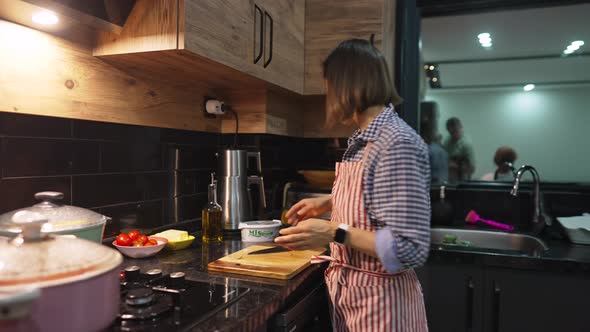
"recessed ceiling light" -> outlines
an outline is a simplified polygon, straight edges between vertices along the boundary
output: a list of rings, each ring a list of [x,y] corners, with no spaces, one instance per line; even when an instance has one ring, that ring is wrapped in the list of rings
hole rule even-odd
[[[570,54],[574,53],[574,50],[567,49],[562,52],[565,54]]]
[[[56,24],[60,21],[59,20],[56,14],[50,11],[44,11],[34,14],[32,17],[33,22],[44,25],[52,25]]]
[[[490,33],[480,33],[478,36],[478,37],[480,40],[483,39],[490,38]]]
[[[429,69],[432,70],[434,70],[436,68],[432,65],[430,65]]]
[[[576,46],[583,46],[585,44],[584,41],[580,40],[579,40],[572,42],[571,45]]]
[[[523,90],[529,92],[527,91],[532,91],[535,87],[535,85],[533,84],[526,84],[523,88]]]
[[[489,43],[493,40],[490,38],[482,38],[480,40],[479,38],[479,42],[482,44]]]
[[[424,65],[424,69],[426,70],[430,67],[428,65]]]
[[[570,50],[575,51],[579,49],[581,47],[577,45],[569,45],[567,48],[567,50]]]
[[[485,48],[488,48],[492,46],[493,45],[490,41],[489,43],[482,43],[481,46]]]
[[[433,82],[437,82],[439,80],[435,77],[433,77],[432,80]]]

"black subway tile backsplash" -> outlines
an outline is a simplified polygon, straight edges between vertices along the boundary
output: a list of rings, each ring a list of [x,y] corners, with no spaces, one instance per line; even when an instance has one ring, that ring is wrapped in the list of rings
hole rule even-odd
[[[34,194],[41,191],[56,191],[64,193],[64,198],[62,202],[66,204],[71,204],[71,196],[70,192],[71,182],[71,177],[65,176],[61,177],[42,177],[30,178],[4,179],[0,180],[0,213],[2,213],[21,208],[27,207],[37,203],[34,198]]]
[[[73,124],[73,134],[74,138],[100,140],[106,140],[128,142],[140,142],[144,143],[148,142],[155,143],[160,143],[160,128],[137,126],[111,123],[97,122],[91,121],[75,120]]]
[[[118,172],[141,171],[155,171],[164,169],[163,160],[163,148],[161,144],[157,143],[134,143],[112,142],[101,143],[101,172]]]
[[[148,200],[163,199],[167,197],[168,193],[168,172],[152,172],[150,173],[135,173],[74,176],[72,184],[73,198],[73,204],[78,206],[87,207],[96,207],[131,202],[136,202]]]
[[[163,225],[169,222],[164,218],[163,200],[152,201],[106,207],[97,209],[98,212],[113,219],[108,223],[105,232],[104,237],[111,237],[115,236],[122,231],[126,232],[133,229],[137,229],[141,230],[152,229]]]
[[[0,136],[12,136],[47,137],[51,137],[68,138],[72,136],[72,120],[68,119],[22,114],[0,112]]]
[[[179,220],[184,220],[201,219],[201,212],[203,208],[207,203],[207,193],[201,193],[196,195],[186,196],[178,198],[178,212]],[[200,230],[200,221],[198,224]]]
[[[99,163],[99,143],[90,141],[79,141],[67,139],[33,138],[22,138],[6,137],[2,139],[2,155],[3,177],[43,176],[48,175],[60,175],[71,174],[94,173],[98,171]]]

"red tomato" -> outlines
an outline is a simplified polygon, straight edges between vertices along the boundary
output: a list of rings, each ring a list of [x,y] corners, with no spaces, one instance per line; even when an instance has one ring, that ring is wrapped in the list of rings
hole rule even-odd
[[[135,247],[142,247],[143,245],[143,243],[139,241],[133,241],[132,246]]]
[[[139,231],[137,230],[133,230],[129,232],[128,235],[131,239],[132,241],[136,241],[140,236],[141,235]]]
[[[158,244],[157,240],[153,239],[149,239],[149,240],[146,244],[146,246],[148,242],[149,243],[152,245],[158,245]]]
[[[153,242],[149,241],[145,243],[144,246],[154,246],[155,244]]]
[[[147,243],[149,240],[149,238],[145,235],[140,235],[137,241],[141,242],[143,244]]]
[[[121,233],[117,238],[116,243],[117,245],[124,246],[129,246],[132,244],[132,240],[131,239],[127,234]]]

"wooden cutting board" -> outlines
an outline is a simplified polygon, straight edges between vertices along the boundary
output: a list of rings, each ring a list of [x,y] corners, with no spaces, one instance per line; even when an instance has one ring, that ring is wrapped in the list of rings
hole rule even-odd
[[[312,256],[323,254],[327,250],[322,248],[302,251],[296,250],[284,252],[254,255],[248,255],[248,253],[263,249],[266,249],[274,246],[271,244],[262,244],[258,245],[253,245],[209,263],[208,270],[213,271],[241,274],[278,279],[289,279],[310,265],[310,260]]]

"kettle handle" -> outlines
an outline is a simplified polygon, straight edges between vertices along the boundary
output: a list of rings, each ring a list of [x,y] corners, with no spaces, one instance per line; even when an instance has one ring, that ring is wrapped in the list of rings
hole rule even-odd
[[[260,152],[256,151],[257,152],[250,151],[248,152],[247,153],[247,157],[256,159],[256,163],[257,169],[258,174],[262,174],[261,157]]]
[[[248,176],[248,185],[254,184],[259,186],[259,191],[261,203],[263,208],[266,209],[266,199],[265,194],[263,177],[261,176]]]

